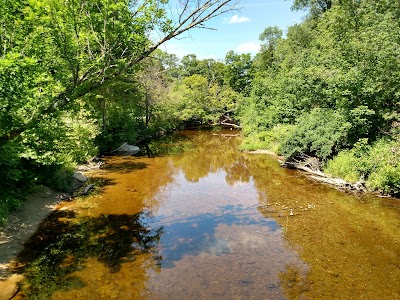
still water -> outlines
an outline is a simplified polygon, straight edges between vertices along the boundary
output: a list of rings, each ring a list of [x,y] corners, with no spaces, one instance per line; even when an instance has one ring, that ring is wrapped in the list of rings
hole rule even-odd
[[[299,172],[280,168],[276,158],[259,154],[246,154],[237,150],[242,138],[234,131],[184,131],[151,144],[140,156],[107,158],[105,167],[90,174],[101,188],[97,194],[60,205],[60,209],[49,217],[28,243],[19,257],[17,266],[26,277],[17,299],[400,299],[400,200],[350,195],[311,181]]]

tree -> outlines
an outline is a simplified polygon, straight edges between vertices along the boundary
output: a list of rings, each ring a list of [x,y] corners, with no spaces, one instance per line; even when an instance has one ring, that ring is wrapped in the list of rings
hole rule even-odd
[[[225,72],[224,79],[225,83],[231,87],[235,91],[239,93],[249,93],[253,76],[253,72],[252,68],[253,62],[250,54],[237,54],[233,51],[229,51],[225,57]]]
[[[168,93],[169,77],[168,71],[178,73],[177,60],[177,56],[171,56],[160,50],[156,50],[152,59],[142,62],[143,69],[137,75],[138,80],[144,89],[145,99],[144,103],[145,109],[145,123],[148,127],[152,114],[151,110],[154,104],[160,101],[162,97],[166,97]]]
[[[30,56],[41,66],[43,74],[51,74],[51,80],[59,84],[58,93],[53,90],[46,101],[37,101],[40,103],[32,113],[32,117],[19,126],[1,135],[0,139],[3,144],[16,137],[29,128],[34,127],[38,119],[45,115],[49,115],[86,94],[94,90],[103,83],[135,68],[141,60],[147,57],[165,42],[194,28],[207,28],[205,22],[232,9],[235,4],[233,0],[204,0],[193,2],[189,0],[180,1],[179,12],[175,22],[167,17],[165,5],[165,0],[118,1],[104,0],[91,1],[85,0],[64,0],[60,1],[50,0],[37,0],[28,2],[20,1],[26,15],[23,33],[19,36],[20,42],[11,48],[6,47],[7,54],[11,52]],[[149,34],[158,30],[162,36],[158,41],[152,43],[149,39]],[[7,24],[17,25],[19,20],[8,15]],[[8,43],[9,38],[2,36],[3,46]],[[25,39],[29,43],[22,43]]]
[[[400,80],[400,43],[400,6],[399,2],[382,0],[365,0],[361,1],[345,0],[335,1],[295,0],[294,9],[309,9],[310,15],[301,23],[290,27],[285,38],[278,39],[272,52],[273,56],[272,67],[267,67],[256,74],[249,97],[241,101],[238,110],[245,134],[260,144],[277,133],[283,134],[284,138],[280,145],[280,151],[289,156],[305,153],[313,155],[325,160],[343,151],[349,151],[340,156],[334,167],[346,169],[346,164],[355,169],[347,172],[359,175],[370,181],[369,185],[394,194],[398,193],[397,166],[398,125],[400,118],[399,84]],[[371,147],[371,151],[365,151],[363,160],[355,156],[359,151],[355,150],[361,141]],[[257,71],[263,66],[260,62],[271,62],[271,56],[263,57],[260,53],[255,64]],[[275,40],[277,30],[270,29],[261,36]],[[366,173],[363,169],[363,163],[373,161],[374,167]],[[376,168],[376,152],[382,152],[380,160],[387,159]],[[390,147],[382,147],[381,144],[390,144]],[[290,129],[284,132],[278,128]],[[359,176],[352,176],[358,180]]]
[[[276,26],[267,27],[260,35],[259,40],[265,43],[261,45],[261,50],[256,56],[255,60],[257,67],[257,71],[264,71],[273,66],[274,60],[274,53],[278,42],[282,37],[283,31]]]
[[[235,4],[235,0],[185,0],[176,2],[176,7],[169,6],[166,0],[0,0],[0,170],[2,180],[0,184],[0,223],[5,212],[18,206],[21,198],[21,191],[28,190],[30,184],[38,181],[59,189],[68,189],[72,172],[76,164],[92,157],[97,153],[97,147],[106,148],[113,144],[113,139],[134,141],[140,131],[145,129],[143,93],[135,75],[143,67],[141,63],[163,43],[194,28],[204,28],[207,21],[232,9]],[[178,13],[173,17],[166,11],[170,8]],[[157,41],[150,40],[157,34],[161,38]],[[152,114],[147,113],[147,122]]]
[[[190,54],[183,56],[182,59],[181,58],[180,63],[179,69],[180,67],[180,73],[181,77],[186,78],[184,77],[189,77],[196,74],[200,74],[201,72],[199,64],[199,60],[197,60],[197,58],[195,54]]]
[[[334,2],[334,0],[294,0],[292,7],[292,10],[297,10],[308,9],[310,12],[311,16],[319,16],[331,8]]]
[[[200,60],[198,60],[195,54],[190,54],[183,57],[180,62],[180,75],[182,79],[196,74],[201,75],[207,78],[209,85],[214,83],[218,83],[221,87],[224,84],[225,66],[223,62],[217,61],[211,58]]]

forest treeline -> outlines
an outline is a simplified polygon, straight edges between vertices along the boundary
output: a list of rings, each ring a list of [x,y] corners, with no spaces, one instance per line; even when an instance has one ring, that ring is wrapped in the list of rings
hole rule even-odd
[[[238,108],[238,115],[247,138],[246,144],[247,148],[272,148],[289,159],[309,155],[318,158],[324,171],[352,182],[363,180],[368,188],[387,194],[400,196],[400,21],[400,2],[381,0],[344,0],[306,1],[296,0],[293,5],[294,9],[308,8],[308,15],[302,23],[289,27],[285,38],[279,28],[269,27],[259,36],[265,43],[254,61],[255,75],[253,79],[250,96],[244,98]]]
[[[204,22],[229,10],[230,1],[196,1],[196,6],[183,6],[174,19],[167,14],[168,0],[139,1],[119,0],[5,0],[0,3],[0,219],[4,219],[8,211],[19,206],[24,195],[34,183],[46,184],[56,189],[68,190],[75,166],[102,152],[106,152],[125,142],[133,143],[160,130],[172,130],[200,124],[234,124],[241,127],[244,137],[243,149],[269,148],[291,159],[297,159],[306,155],[318,158],[324,171],[351,181],[364,180],[370,189],[397,196],[400,192],[400,5],[398,1],[373,0],[294,0],[293,9],[307,9],[307,15],[301,23],[290,26],[285,34],[277,27],[268,27],[260,34],[261,48],[256,56],[229,51],[223,60],[199,59],[193,54],[180,58],[157,49],[162,43],[195,27],[205,27]],[[161,38],[156,43],[149,38],[156,30]]]

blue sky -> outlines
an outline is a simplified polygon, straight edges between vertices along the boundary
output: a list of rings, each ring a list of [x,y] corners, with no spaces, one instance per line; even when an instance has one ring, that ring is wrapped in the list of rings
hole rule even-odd
[[[196,54],[198,59],[210,58],[219,59],[224,59],[226,53],[231,50],[237,53],[249,53],[256,54],[260,43],[258,39],[260,33],[268,26],[278,26],[285,32],[288,26],[301,22],[306,12],[292,12],[290,8],[292,4],[292,0],[241,0],[238,6],[239,10],[222,15],[205,24],[218,30],[196,29],[192,30],[182,38],[172,40],[161,46],[162,50],[175,54],[181,57],[188,54]]]

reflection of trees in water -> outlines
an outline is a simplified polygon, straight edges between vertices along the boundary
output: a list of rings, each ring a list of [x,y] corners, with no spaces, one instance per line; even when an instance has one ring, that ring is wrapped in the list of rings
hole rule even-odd
[[[144,152],[141,152],[137,155],[144,155],[148,157],[158,157],[183,154],[182,153],[193,148],[192,144],[188,143],[188,136],[178,133],[162,136],[160,139],[154,140],[146,144],[143,144]]]
[[[236,160],[229,168],[227,171],[226,180],[228,184],[233,185],[237,182],[242,182],[247,183],[250,181],[251,173],[249,172],[247,160],[242,156],[241,156],[236,159]]]
[[[148,158],[153,157],[172,156],[172,159],[174,167],[183,171],[187,180],[191,182],[197,182],[202,178],[206,177],[210,172],[213,173],[223,170],[227,173],[227,182],[232,185],[236,182],[249,182],[250,176],[245,162],[236,149],[240,143],[240,139],[237,134],[232,134],[232,130],[225,134],[207,131],[202,132],[196,131],[185,131],[167,136],[143,146],[144,150],[140,153]]]
[[[103,215],[96,218],[86,218],[78,221],[74,212],[70,211],[56,211],[43,222],[36,233],[25,245],[25,249],[20,253],[16,264],[22,266],[21,270],[26,276],[24,292],[31,298],[38,299],[49,299],[53,293],[58,290],[84,286],[83,281],[79,278],[70,275],[74,272],[84,269],[86,259],[95,258],[109,268],[110,272],[118,272],[124,262],[134,260],[136,255],[152,252],[158,243],[163,232],[163,228],[153,229],[146,226],[146,214],[142,213],[131,215]],[[155,254],[155,263],[158,258]]]
[[[368,299],[394,299],[397,292],[393,287],[398,285],[398,280],[386,274],[400,274],[394,263],[389,264],[399,257],[390,253],[398,253],[399,245],[393,242],[398,231],[395,227],[398,222],[398,213],[394,213],[393,208],[384,207],[382,200],[378,200],[379,205],[369,202],[370,196],[356,196],[343,193],[327,186],[312,182],[299,172],[280,168],[274,159],[259,155],[250,156],[248,165],[260,198],[261,205],[258,210],[267,218],[273,218],[284,228],[285,238],[288,244],[298,250],[301,257],[309,266],[310,273],[304,274],[303,270],[290,266],[280,274],[281,284],[284,289],[288,299],[301,298],[302,294],[306,297],[314,299],[331,299],[340,294],[344,299],[352,299],[357,294],[368,295]]]
[[[221,134],[206,132],[190,136],[188,143],[193,144],[195,150],[186,152],[185,155],[173,157],[173,162],[175,167],[183,171],[187,180],[191,182],[197,182],[202,178],[206,177],[210,173],[215,173],[221,170],[225,171],[227,174],[227,181],[229,184],[233,184],[238,181],[243,182],[249,182],[250,175],[247,171],[247,167],[245,163],[237,149],[241,139],[231,134]]]

